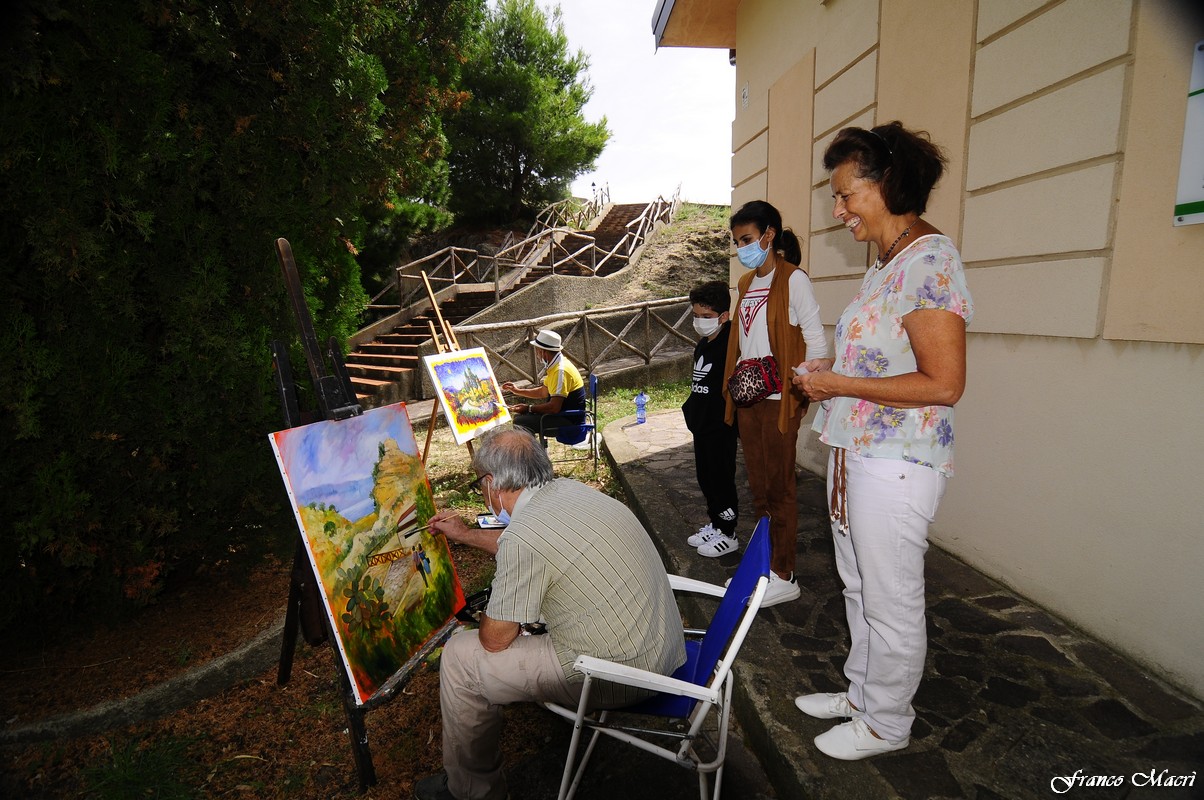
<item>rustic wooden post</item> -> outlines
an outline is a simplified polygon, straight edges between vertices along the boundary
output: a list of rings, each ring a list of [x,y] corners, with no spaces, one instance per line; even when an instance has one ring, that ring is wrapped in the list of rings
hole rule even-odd
[[[644,325],[644,343],[643,348],[645,352],[644,358],[646,365],[650,365],[651,359],[651,312],[649,306],[645,304],[643,309]]]

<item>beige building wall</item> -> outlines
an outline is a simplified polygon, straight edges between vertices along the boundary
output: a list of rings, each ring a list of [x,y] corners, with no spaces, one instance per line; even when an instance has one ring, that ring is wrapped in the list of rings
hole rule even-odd
[[[737,10],[737,93],[733,135],[733,205],[764,197],[782,209],[786,224],[807,235],[804,248],[826,325],[832,325],[854,293],[873,254],[832,219],[830,192],[820,159],[836,130],[897,120],[929,132],[950,156],[949,171],[931,200],[927,218],[959,242],[977,310],[969,335],[969,385],[957,411],[957,472],[932,531],[933,541],[1202,698],[1204,693],[1204,601],[1197,589],[1204,558],[1204,416],[1204,226],[1171,226],[1192,45],[1204,35],[1173,0],[832,0],[794,3],[742,0]],[[811,433],[800,437],[799,464],[821,472],[827,449]]]

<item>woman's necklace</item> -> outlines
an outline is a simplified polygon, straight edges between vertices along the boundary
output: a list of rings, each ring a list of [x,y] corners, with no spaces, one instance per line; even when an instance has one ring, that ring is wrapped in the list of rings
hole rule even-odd
[[[887,250],[884,255],[879,255],[875,262],[874,269],[880,269],[884,264],[889,263],[890,257],[898,243],[905,237],[908,236],[911,228],[916,223],[914,222],[903,230],[901,234],[897,237]]]

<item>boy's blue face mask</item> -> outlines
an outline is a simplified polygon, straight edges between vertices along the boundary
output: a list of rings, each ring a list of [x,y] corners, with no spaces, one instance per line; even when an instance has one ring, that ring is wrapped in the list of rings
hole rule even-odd
[[[767,257],[768,248],[762,249],[760,245],[759,239],[737,248],[737,256],[741,264],[748,269],[758,269],[765,261]]]

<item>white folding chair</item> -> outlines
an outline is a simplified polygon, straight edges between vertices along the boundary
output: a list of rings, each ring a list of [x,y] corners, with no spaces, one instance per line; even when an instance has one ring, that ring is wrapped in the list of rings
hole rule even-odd
[[[766,592],[770,568],[769,519],[765,516],[758,522],[736,573],[728,588],[674,575],[669,576],[674,591],[685,591],[723,598],[701,640],[687,640],[687,662],[670,677],[585,655],[577,658],[573,667],[586,676],[577,709],[546,702],[546,708],[573,722],[573,731],[558,798],[568,800],[574,796],[599,736],[604,734],[697,772],[701,800],[708,800],[708,776],[714,772],[713,800],[719,799],[726,751],[733,682],[732,667]],[[590,695],[595,679],[648,689],[657,693],[638,704],[620,709],[590,712]],[[677,728],[651,729],[645,724],[638,727],[615,724],[611,717],[632,715],[655,716],[677,724]],[[703,728],[713,709],[716,715],[717,736],[706,748],[699,748],[708,738]],[[587,727],[593,732],[580,763],[574,767],[582,731]],[[652,737],[675,739],[670,748],[652,741]]]

